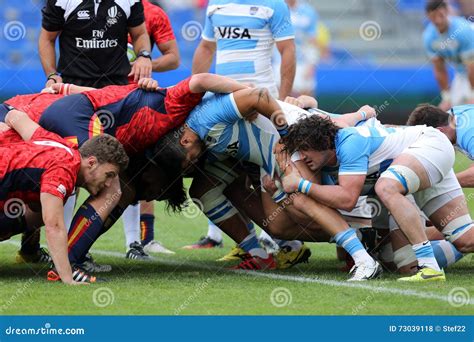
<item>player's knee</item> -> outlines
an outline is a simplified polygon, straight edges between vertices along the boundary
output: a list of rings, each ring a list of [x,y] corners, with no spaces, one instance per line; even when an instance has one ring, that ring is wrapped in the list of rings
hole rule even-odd
[[[461,236],[453,242],[454,246],[462,253],[473,253],[474,251],[474,230],[471,225],[471,227],[468,231]]]
[[[380,177],[375,186],[375,190],[378,196],[383,200],[382,195],[386,200],[388,195],[389,196],[399,193],[405,194],[417,192],[420,186],[420,180],[418,176],[414,171],[407,167],[402,165],[393,165],[381,174]]]
[[[445,225],[442,231],[445,238],[450,242],[462,253],[469,253],[474,252],[474,225],[471,216],[467,214],[451,220],[450,222]]]

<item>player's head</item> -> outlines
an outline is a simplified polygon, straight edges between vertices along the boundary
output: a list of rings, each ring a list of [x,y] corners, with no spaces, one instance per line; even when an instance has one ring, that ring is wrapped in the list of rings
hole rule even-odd
[[[110,186],[112,181],[119,173],[127,168],[129,159],[122,145],[117,139],[109,135],[105,134],[93,138],[85,142],[79,149],[81,156],[81,166],[80,173],[78,178],[82,184],[78,184],[86,188],[94,196],[106,187]]]
[[[444,111],[438,107],[428,104],[422,104],[417,107],[409,116],[407,123],[407,125],[411,126],[420,125],[426,125],[432,127],[437,128],[447,135],[452,142],[455,137],[455,121],[454,116]]]
[[[185,124],[178,130],[179,134],[179,143],[186,152],[186,157],[185,162],[183,165],[183,169],[185,169],[196,163],[199,158],[204,150],[204,144],[196,133]]]
[[[445,32],[447,29],[449,24],[448,17],[448,6],[444,0],[429,0],[425,7],[428,19],[435,25],[439,32]]]
[[[285,1],[291,9],[293,7],[296,5],[297,0],[285,0]]]
[[[298,151],[303,159],[308,165],[311,170],[315,171],[326,165],[334,156],[336,135],[339,129],[329,118],[323,118],[317,115],[313,115],[305,117],[294,124],[290,126],[288,134],[282,140],[286,150],[291,154]]]

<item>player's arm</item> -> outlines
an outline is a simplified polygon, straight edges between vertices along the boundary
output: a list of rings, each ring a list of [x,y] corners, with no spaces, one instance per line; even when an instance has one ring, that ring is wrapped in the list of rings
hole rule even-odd
[[[474,104],[474,60],[467,64],[466,65],[467,71],[469,82],[470,82],[471,90],[469,100],[468,98],[469,103]]]
[[[38,45],[40,58],[45,74],[49,79],[46,83],[46,87],[48,87],[52,84],[58,82],[62,82],[62,78],[57,72],[56,60],[55,43],[58,36],[61,32],[65,23],[64,15],[65,11],[61,7],[56,5],[57,1],[55,0],[47,0],[42,12],[42,26],[39,37]]]
[[[283,182],[284,189],[286,193],[300,192],[325,205],[337,209],[351,211],[357,203],[359,197],[362,191],[366,176],[365,174],[339,175],[339,185],[322,185],[316,184],[302,177],[292,161],[291,163],[290,156],[285,152],[277,154],[277,160],[284,173]]]
[[[284,101],[285,102],[299,107],[303,109],[314,108],[318,108],[318,101],[314,97],[306,95],[300,95],[300,96],[296,98],[291,96],[287,96]]]
[[[216,50],[216,42],[204,40],[203,38],[197,48],[193,57],[192,68],[192,74],[195,74],[209,72]]]
[[[217,93],[232,93],[244,89],[248,89],[248,87],[234,80],[227,77],[213,74],[205,73],[200,73],[192,76],[189,83],[189,88],[192,93],[202,93],[207,91]]]
[[[97,89],[92,87],[78,86],[73,84],[65,83],[54,83],[49,87],[45,88],[40,92],[44,93],[48,93],[59,94],[67,95],[78,94],[87,91],[93,90]]]
[[[434,75],[437,82],[441,90],[441,94],[442,100],[439,107],[444,110],[448,110],[451,106],[451,101],[449,89],[449,76],[445,60],[438,56],[437,56],[432,59]]]
[[[157,43],[157,46],[160,51],[162,55],[156,59],[152,60],[152,70],[155,72],[162,72],[177,69],[180,64],[180,55],[178,46],[176,40],[172,40],[167,42],[161,43]]]
[[[216,50],[216,39],[213,26],[210,19],[208,13],[206,13],[206,18],[205,23],[202,34],[202,38],[197,48],[193,57],[192,68],[192,74],[205,73],[209,72]]]
[[[331,118],[331,120],[341,128],[348,127],[353,127],[357,125],[360,121],[364,121],[371,118],[376,117],[377,113],[373,107],[365,105],[358,110],[358,111],[341,115],[340,116]]]
[[[296,68],[296,61],[295,46],[294,39],[290,39],[277,42],[277,48],[281,56],[281,63],[280,74],[281,76],[279,94],[279,98],[282,99],[286,98],[291,93],[293,86],[295,76]]]
[[[243,118],[251,121],[256,118],[257,113],[269,118],[276,128],[284,133],[288,125],[286,121],[285,116],[278,103],[270,94],[267,88],[249,88],[238,91],[233,94],[233,97],[239,111]]]
[[[45,228],[46,238],[49,250],[55,266],[62,281],[68,284],[74,284],[72,276],[72,270],[68,259],[67,240],[67,231],[64,222],[64,215],[63,202],[60,198],[48,193],[41,193],[40,198],[42,209],[42,215]]]
[[[146,30],[146,26],[144,22],[140,25],[133,27],[129,27],[128,30],[131,37],[134,48],[137,55],[142,51],[146,51],[150,52],[151,50],[150,42],[148,34]],[[150,59],[146,57],[140,56],[136,60],[133,64],[132,69],[129,75],[134,77],[134,81],[137,82],[139,79],[151,77],[152,69],[152,63]]]
[[[41,63],[46,76],[49,78],[46,83],[46,87],[48,87],[56,82],[62,82],[62,77],[57,74],[56,63],[56,59],[55,42],[60,32],[58,31],[50,32],[42,28],[40,32],[39,39],[39,54]]]
[[[19,110],[13,109],[8,112],[5,118],[5,123],[10,127],[16,131],[22,138],[22,139],[26,141],[30,140],[34,133],[40,126],[35,122],[25,113]]]
[[[473,188],[474,186],[474,165],[471,165],[469,168],[456,174],[456,176],[462,188]]]

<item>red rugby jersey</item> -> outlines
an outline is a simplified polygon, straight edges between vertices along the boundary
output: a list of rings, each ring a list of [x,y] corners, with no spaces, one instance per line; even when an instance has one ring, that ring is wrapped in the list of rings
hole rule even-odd
[[[19,199],[26,204],[40,202],[40,193],[48,193],[61,198],[64,202],[70,196],[74,189],[81,162],[79,151],[75,149],[63,139],[57,135],[41,128],[37,128],[30,141],[13,143],[0,146],[0,210],[4,209],[5,202],[13,198]]]

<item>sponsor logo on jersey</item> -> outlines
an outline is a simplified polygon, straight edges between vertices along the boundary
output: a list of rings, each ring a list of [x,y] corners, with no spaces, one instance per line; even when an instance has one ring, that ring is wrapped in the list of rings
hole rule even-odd
[[[89,10],[81,10],[77,12],[77,19],[80,20],[89,20],[90,18]]]
[[[100,49],[113,48],[118,46],[118,39],[98,39],[94,38],[89,40],[81,38],[76,37],[76,47],[78,48],[89,49]]]
[[[223,39],[251,39],[251,35],[250,34],[249,29],[245,28],[235,27],[219,27],[217,28],[219,36],[218,38]]]
[[[63,195],[64,196],[66,196],[67,193],[66,188],[63,184],[61,184],[57,187],[57,191]]]
[[[257,6],[253,6],[251,7],[250,8],[250,15],[254,15],[258,12],[259,8]]]
[[[109,26],[113,25],[117,23],[117,18],[118,11],[117,6],[112,6],[114,7],[109,8],[108,13],[107,23]]]

